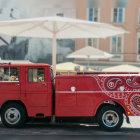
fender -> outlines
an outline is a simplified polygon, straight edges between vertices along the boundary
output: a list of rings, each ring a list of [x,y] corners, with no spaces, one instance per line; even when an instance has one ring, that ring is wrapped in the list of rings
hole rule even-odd
[[[125,111],[125,115],[128,117],[127,109],[124,105],[124,103],[123,105],[120,101],[113,99],[105,99],[107,100],[102,100],[101,102],[97,104],[93,113],[94,117],[95,116],[99,107],[106,102],[111,101],[116,103],[120,105],[124,110]]]

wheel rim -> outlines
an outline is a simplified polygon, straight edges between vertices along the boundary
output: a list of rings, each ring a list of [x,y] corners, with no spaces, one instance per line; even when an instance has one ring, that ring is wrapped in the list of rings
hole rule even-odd
[[[103,114],[102,119],[104,125],[108,127],[114,127],[118,124],[119,120],[119,116],[118,115],[115,111],[110,110],[108,111],[107,111]]]
[[[19,121],[21,117],[21,115],[18,109],[14,108],[10,108],[6,110],[8,111],[5,112],[5,119],[7,122],[8,123],[13,125],[19,122]]]

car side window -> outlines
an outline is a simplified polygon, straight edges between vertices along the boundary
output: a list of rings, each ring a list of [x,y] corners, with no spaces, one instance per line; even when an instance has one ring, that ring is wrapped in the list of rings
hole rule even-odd
[[[43,68],[29,68],[28,71],[28,82],[44,82],[45,80],[45,69]]]
[[[14,68],[8,67],[10,68],[6,67],[8,68],[0,68],[0,82],[19,82],[19,68]]]

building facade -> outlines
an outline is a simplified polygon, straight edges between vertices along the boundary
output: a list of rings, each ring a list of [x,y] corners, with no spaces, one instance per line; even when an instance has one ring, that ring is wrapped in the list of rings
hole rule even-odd
[[[111,59],[107,60],[91,61],[91,65],[104,66],[126,63],[134,64],[139,66],[140,58],[140,0],[38,0],[19,0],[21,1],[16,0],[12,0],[9,2],[4,0],[0,0],[1,7],[0,8],[0,20],[35,17],[52,16],[62,16],[66,17],[82,19],[97,22],[105,22],[124,29],[130,33],[120,36],[118,36],[105,39],[96,39],[92,38],[86,39],[76,39],[76,41],[72,40],[58,40],[57,55],[57,61],[58,63],[66,61],[72,61],[66,58],[67,55],[75,50],[77,50],[86,46],[90,46],[95,47],[102,50],[110,53],[114,55]],[[51,40],[43,39],[27,39],[29,43],[25,43],[25,55],[20,59],[27,59],[35,61],[50,63],[51,65],[51,52],[52,52],[51,48],[52,44],[51,45]],[[74,60],[79,63],[86,64],[86,61],[82,60]],[[22,43],[22,39],[15,44]],[[4,54],[5,58],[7,58],[7,53]],[[39,50],[35,52],[34,50]],[[9,58],[13,59],[12,57]]]
[[[80,4],[80,6],[77,4],[77,18],[96,22],[105,22],[124,29],[128,31],[130,33],[120,36],[116,36],[106,39],[96,39],[92,38],[88,39],[80,39],[76,40],[75,50],[76,49],[77,50],[86,46],[90,46],[98,48],[102,50],[110,53],[114,55],[110,60],[107,60],[93,61],[94,64],[109,65],[127,63],[138,65],[139,65],[140,59],[140,1],[138,0],[113,0],[103,0],[99,2],[98,4],[96,0],[77,0],[77,3],[81,3]],[[82,60],[81,63],[83,62]],[[108,63],[105,62],[107,61]]]

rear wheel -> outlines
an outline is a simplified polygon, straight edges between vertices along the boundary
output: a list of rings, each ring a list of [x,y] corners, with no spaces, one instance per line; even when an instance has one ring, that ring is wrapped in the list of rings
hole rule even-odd
[[[117,107],[112,105],[108,105],[110,106],[104,106],[99,112],[97,116],[97,120],[101,128],[105,129],[103,130],[113,131],[117,130],[122,126],[123,120],[123,114],[121,110],[119,110],[121,109]]]
[[[21,127],[25,124],[26,120],[27,117],[25,108],[21,105],[16,103],[11,103],[6,105],[2,108],[1,113],[1,117],[2,123],[6,126],[12,128],[14,128],[18,127],[17,128]]]

